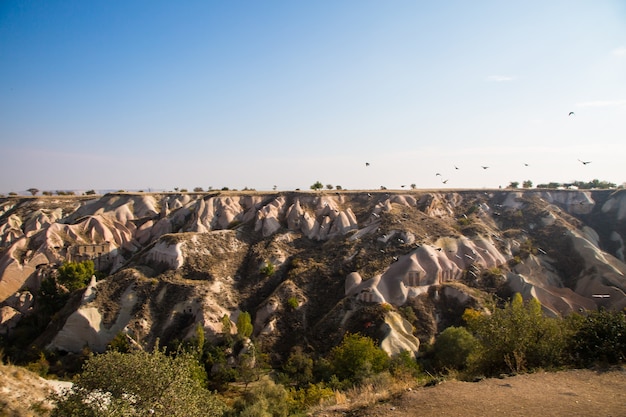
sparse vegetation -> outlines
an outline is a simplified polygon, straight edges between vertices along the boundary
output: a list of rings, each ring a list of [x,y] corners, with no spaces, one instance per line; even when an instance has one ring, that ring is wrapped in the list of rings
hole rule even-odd
[[[311,189],[315,191],[321,190],[324,186],[323,185],[320,181],[316,181],[313,185],[310,186],[310,190]]]
[[[262,274],[267,277],[271,277],[276,272],[274,264],[270,261],[267,261],[264,266],[260,269],[261,274]]]
[[[299,306],[299,302],[297,298],[298,297],[290,297],[287,301],[288,306],[292,309],[294,310],[298,308]]]
[[[544,188],[553,189],[566,188],[589,189],[611,189],[616,188],[616,184],[611,182],[605,181],[601,181],[597,179],[592,180],[587,182],[581,181],[574,181],[570,183],[560,183],[554,182],[538,184],[536,188]]]

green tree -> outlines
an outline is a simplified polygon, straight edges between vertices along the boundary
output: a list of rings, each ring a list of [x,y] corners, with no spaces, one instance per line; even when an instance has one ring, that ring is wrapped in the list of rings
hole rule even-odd
[[[473,310],[466,311],[464,318],[468,324],[469,329],[479,342],[478,352],[472,363],[476,371],[492,374],[503,372],[519,372],[529,369],[535,369],[541,367],[553,367],[561,365],[564,361],[568,335],[565,327],[560,319],[550,318],[543,316],[540,303],[534,298],[525,303],[520,294],[516,293],[511,301],[502,308],[497,308],[489,315],[479,313]]]
[[[199,352],[200,356],[204,350],[205,340],[205,333],[203,325],[199,322],[196,327],[195,334],[196,332],[195,340],[198,352]]]
[[[31,193],[32,196],[36,195],[39,191],[39,189],[35,188],[29,188],[27,191]]]
[[[519,182],[517,181],[514,181],[510,182],[510,183],[507,188],[517,189],[519,185]]]
[[[283,366],[283,369],[287,376],[299,387],[303,387],[312,382],[313,380],[313,367],[314,363],[312,358],[304,352],[300,346],[296,346],[291,353],[287,361]]]
[[[251,321],[251,317],[249,313],[244,311],[240,313],[237,319],[237,332],[240,338],[247,338],[251,336],[253,331],[253,326]]]
[[[40,287],[37,300],[41,309],[42,316],[46,322],[52,315],[63,307],[69,298],[69,292],[83,288],[90,282],[92,276],[96,274],[94,263],[90,260],[79,262],[66,262],[58,268],[56,277],[49,277],[43,280]]]
[[[531,180],[527,180],[523,182],[522,187],[526,189],[532,188],[533,183],[532,182]]]
[[[207,416],[219,416],[223,414],[224,406],[213,394],[202,386],[196,375],[203,370],[191,354],[182,354],[172,358],[157,348],[152,352],[139,351],[132,353],[123,353],[112,351],[92,357],[86,362],[82,372],[75,380],[73,387],[67,394],[54,396],[56,407],[52,413],[52,417],[72,417],[165,416],[196,417]]]
[[[626,361],[626,315],[622,311],[616,312],[601,310],[589,313],[586,317],[582,318],[572,339],[571,346],[575,361],[580,365],[587,366],[597,363],[608,364],[615,364]]]
[[[58,268],[59,278],[59,283],[70,291],[77,290],[83,288],[88,284],[92,276],[96,274],[96,270],[93,261],[87,260],[88,261],[76,262],[66,262]]]
[[[90,260],[79,262],[66,262],[58,268],[59,279],[59,283],[64,286],[70,291],[83,288],[90,282],[92,276],[96,274],[94,263]]]
[[[316,191],[322,189],[324,187],[322,183],[320,181],[316,181],[313,185],[310,186],[311,189]]]
[[[464,327],[456,327],[452,326],[445,329],[437,338],[434,344],[434,356],[437,366],[441,368],[451,368],[461,370],[465,369],[468,363],[468,360],[472,354],[476,352],[478,345],[476,338]]]
[[[330,363],[334,374],[341,380],[348,380],[354,383],[359,383],[365,378],[377,373],[381,372],[389,367],[389,358],[385,351],[375,345],[374,341],[371,338],[357,334],[348,333],[344,337],[340,345],[334,347],[330,353]]]

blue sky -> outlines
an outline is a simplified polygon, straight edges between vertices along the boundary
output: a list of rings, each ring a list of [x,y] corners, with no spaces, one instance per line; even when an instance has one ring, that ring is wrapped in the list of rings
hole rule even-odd
[[[626,180],[626,2],[620,1],[349,1],[20,1],[0,0],[0,192],[20,191],[33,187],[43,190],[217,188],[306,189],[317,180],[350,189],[400,188],[414,183],[419,188],[476,188],[506,186],[512,181],[557,182],[598,179],[620,184]]]

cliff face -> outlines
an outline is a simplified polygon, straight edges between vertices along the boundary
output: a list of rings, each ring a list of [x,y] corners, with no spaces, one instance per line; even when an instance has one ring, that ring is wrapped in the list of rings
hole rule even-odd
[[[234,323],[240,311],[252,312],[258,341],[279,353],[298,343],[322,347],[334,343],[346,330],[372,334],[390,351],[408,346],[417,351],[418,339],[430,339],[441,328],[457,322],[465,306],[479,306],[485,294],[494,292],[503,297],[515,292],[539,299],[548,314],[559,315],[600,306],[616,309],[626,308],[625,287],[626,191],[534,190],[467,190],[452,192],[372,192],[148,194],[109,194],[99,197],[8,198],[0,201],[0,334],[8,335],[32,311],[40,284],[56,266],[65,261],[94,260],[98,269],[109,274],[106,279],[92,282],[75,309],[64,314],[40,338],[39,343],[69,351],[78,351],[86,344],[101,351],[115,335],[123,331],[139,343],[150,345],[157,339],[189,337],[200,322],[209,336],[221,333],[225,314]],[[383,305],[406,312],[402,317]]]

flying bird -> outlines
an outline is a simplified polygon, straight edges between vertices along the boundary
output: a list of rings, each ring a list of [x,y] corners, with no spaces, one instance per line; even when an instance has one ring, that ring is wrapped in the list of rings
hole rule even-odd
[[[439,173],[434,174],[437,176],[441,176],[441,174]]]
[[[571,112],[569,112],[568,116],[575,116],[575,114],[572,110]]]
[[[528,163],[524,163],[524,166],[528,167],[530,165]]]
[[[586,165],[592,162],[593,161],[583,161],[579,159],[577,160],[582,163],[584,165]]]
[[[370,166],[370,164],[371,163],[367,162],[365,164],[366,168],[368,166]]]
[[[486,166],[480,166],[485,170],[489,168],[490,167]]]
[[[455,170],[459,170],[459,169],[455,164],[454,166]]]
[[[448,184],[446,183],[450,180],[447,179],[442,181],[443,184]]]

